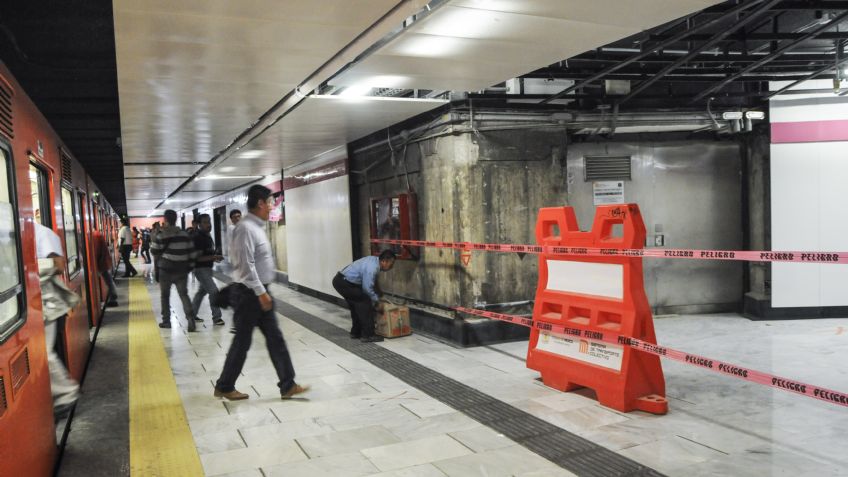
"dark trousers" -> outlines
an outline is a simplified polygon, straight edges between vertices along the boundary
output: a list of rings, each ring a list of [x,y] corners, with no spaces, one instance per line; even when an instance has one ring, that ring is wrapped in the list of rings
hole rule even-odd
[[[125,276],[137,273],[136,270],[130,262],[130,255],[132,252],[132,245],[124,245],[120,247],[120,251],[122,258],[125,265]]]
[[[295,384],[295,373],[289,352],[280,329],[273,309],[268,311],[262,311],[259,301],[252,290],[246,289],[235,305],[233,319],[236,331],[228,352],[222,372],[216,384],[218,390],[224,392],[234,391],[236,380],[241,372],[252,341],[253,328],[258,327],[265,337],[267,349],[279,379],[278,386],[282,394],[286,392]]]
[[[144,259],[147,264],[151,263],[151,259],[149,251],[149,247],[142,247],[141,250],[141,255],[143,259]]]
[[[348,305],[351,313],[352,325],[350,333],[355,336],[370,337],[375,335],[372,303],[370,297],[363,291],[361,285],[354,284],[347,281],[341,273],[337,273],[332,282],[334,289],[344,298]]]

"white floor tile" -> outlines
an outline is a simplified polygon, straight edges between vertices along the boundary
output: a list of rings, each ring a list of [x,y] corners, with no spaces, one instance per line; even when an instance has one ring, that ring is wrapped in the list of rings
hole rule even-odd
[[[432,462],[439,460],[471,454],[472,451],[447,435],[439,435],[418,440],[367,449],[361,451],[376,467],[382,471],[394,470]]]

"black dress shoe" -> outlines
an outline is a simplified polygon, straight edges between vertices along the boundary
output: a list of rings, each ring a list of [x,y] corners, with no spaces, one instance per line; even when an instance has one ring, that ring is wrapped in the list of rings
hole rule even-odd
[[[381,336],[375,335],[373,336],[363,337],[359,340],[364,343],[381,342],[385,339]]]
[[[171,327],[171,326],[170,322],[163,322],[158,324],[160,328],[170,329]]]
[[[360,339],[361,337],[361,335],[359,334],[349,333],[349,337],[352,339]]]
[[[119,306],[119,304],[118,302],[113,300],[114,301],[111,301],[107,302],[106,306],[109,307],[115,307]]]

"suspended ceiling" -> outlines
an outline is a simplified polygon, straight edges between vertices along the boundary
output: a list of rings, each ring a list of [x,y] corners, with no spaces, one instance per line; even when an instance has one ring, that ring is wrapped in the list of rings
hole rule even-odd
[[[394,8],[404,7],[415,13],[427,3],[391,0],[290,0],[210,1],[120,0],[115,2],[115,26],[123,147],[129,215],[147,215],[168,196],[168,207],[186,207],[262,176],[272,174],[443,104],[438,101],[341,99],[337,97],[309,96],[292,109],[280,111],[281,119],[261,135],[249,131],[250,126],[296,88],[352,41]],[[713,0],[580,1],[576,0],[455,0],[433,3],[433,9],[382,44],[343,71],[343,63],[329,79],[330,85],[351,86],[364,82],[374,87],[411,87],[433,90],[478,90],[715,4]],[[246,144],[231,145],[245,130],[257,137]],[[243,175],[230,181],[206,176]],[[385,32],[404,27],[402,19]]]

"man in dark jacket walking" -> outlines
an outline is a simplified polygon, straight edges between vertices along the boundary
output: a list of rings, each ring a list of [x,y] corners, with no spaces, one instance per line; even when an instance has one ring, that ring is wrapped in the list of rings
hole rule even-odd
[[[152,241],[151,252],[156,259],[161,296],[161,305],[162,321],[159,328],[171,328],[170,317],[170,293],[172,284],[176,286],[188,324],[188,332],[196,331],[196,315],[188,295],[187,284],[188,274],[192,270],[197,254],[195,250],[194,243],[187,233],[176,226],[177,214],[172,210],[166,210],[164,214],[165,225]]]

